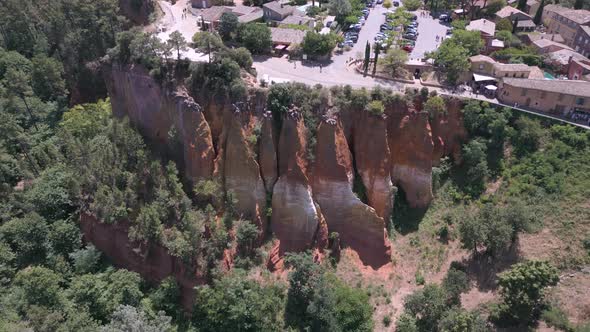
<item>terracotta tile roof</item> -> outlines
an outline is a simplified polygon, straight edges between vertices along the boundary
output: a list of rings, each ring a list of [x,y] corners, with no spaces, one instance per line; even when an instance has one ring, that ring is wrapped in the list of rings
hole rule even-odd
[[[466,30],[473,31],[478,31],[483,32],[491,36],[494,36],[495,30],[495,26],[496,26],[494,22],[484,19],[478,19],[480,20],[475,20],[470,22],[470,23],[466,28]]]
[[[222,14],[226,12],[231,12],[231,9],[221,6],[215,6],[208,8],[201,11],[200,15],[201,15],[204,21],[209,22],[215,22],[220,20]]]
[[[570,58],[575,59],[582,59],[580,60],[586,59],[584,56],[570,49],[563,49],[555,52],[547,53],[547,58],[546,62],[551,63],[551,62],[560,64],[561,65],[565,66],[569,64],[569,62]]]
[[[540,39],[533,41],[533,44],[540,49],[543,49],[552,46],[560,47],[562,49],[572,50],[570,47],[564,44],[556,42],[551,40],[545,39]]]
[[[311,19],[310,17],[304,16],[300,16],[290,15],[281,21],[282,24],[290,24],[303,25],[307,25]]]
[[[569,80],[548,80],[508,78],[504,78],[502,83],[515,87],[538,90],[558,93],[583,97],[590,97],[590,82]]]
[[[304,31],[295,29],[283,28],[270,28],[271,32],[271,38],[274,43],[285,44],[292,44],[290,43],[300,44],[303,40],[307,32],[308,31]]]
[[[559,43],[564,43],[565,41],[563,37],[559,34],[549,34],[534,32],[530,33],[528,33],[527,36],[531,42],[542,39],[550,40]]]
[[[525,64],[511,64],[497,63],[493,66],[496,70],[500,70],[506,72],[513,72],[530,71],[531,67]]]
[[[496,61],[492,58],[488,56],[479,54],[481,55],[476,55],[469,58],[470,61],[473,62],[483,62],[496,63]]]
[[[242,15],[238,17],[238,21],[241,23],[247,23],[255,21],[260,19],[263,17],[263,13],[262,9],[258,8],[259,9],[255,11],[248,14]]]
[[[590,26],[582,26],[580,27],[583,32],[587,35],[590,36]]]
[[[263,5],[263,7],[278,13],[283,16],[292,14],[295,8],[295,7],[289,5],[285,5],[281,3],[278,1],[273,1],[267,3]]]
[[[531,70],[529,73],[528,79],[545,79],[544,72],[537,66],[533,66],[532,65]]]
[[[557,5],[550,4],[544,7],[544,11],[553,12],[565,17],[579,24],[585,24],[590,23],[590,11],[581,9],[577,10],[572,9]]]
[[[515,14],[521,14],[530,18],[530,15],[527,14],[521,11],[516,8],[510,6],[506,6],[500,10],[496,13],[496,16],[500,18],[506,18],[510,17]]]

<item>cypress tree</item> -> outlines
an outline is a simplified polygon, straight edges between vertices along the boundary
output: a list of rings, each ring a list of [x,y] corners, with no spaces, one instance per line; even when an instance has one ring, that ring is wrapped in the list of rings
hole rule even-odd
[[[541,2],[538,8],[533,20],[536,25],[539,25],[541,21],[545,2],[544,0],[541,0]]]
[[[367,40],[365,51],[365,57],[363,67],[365,77],[366,76],[368,71],[370,59],[370,45],[368,41]]]
[[[375,76],[377,68],[378,58],[380,50],[380,45],[377,43],[375,43],[374,46],[374,50],[375,54],[374,58],[373,75],[374,76]]]
[[[527,3],[527,0],[519,0],[518,4],[517,5],[517,9],[522,10],[520,11],[525,11]]]
[[[584,1],[585,0],[576,0],[574,4],[574,9],[582,9]]]

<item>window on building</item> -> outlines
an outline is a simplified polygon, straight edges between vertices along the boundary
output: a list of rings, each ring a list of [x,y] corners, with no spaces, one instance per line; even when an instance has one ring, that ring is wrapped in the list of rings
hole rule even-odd
[[[484,65],[483,64],[479,64],[479,68],[481,71],[484,67]]]
[[[558,96],[558,101],[562,101],[564,97],[564,95],[560,93]]]
[[[541,99],[544,99],[546,96],[546,91],[542,91],[541,94]]]
[[[526,96],[527,94],[527,89],[522,89],[521,94],[521,96]]]
[[[576,101],[576,105],[580,105],[578,106],[584,105],[585,99],[583,98],[577,98]]]
[[[521,78],[524,78],[525,77],[525,73],[522,73],[521,76]]]

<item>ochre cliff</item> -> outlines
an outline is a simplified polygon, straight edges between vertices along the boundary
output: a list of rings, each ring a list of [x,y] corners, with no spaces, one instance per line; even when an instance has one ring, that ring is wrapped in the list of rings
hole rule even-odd
[[[315,166],[313,177],[313,187],[314,197],[318,202],[326,219],[329,231],[338,233],[344,246],[348,246],[357,251],[363,262],[374,267],[380,267],[390,261],[390,244],[387,238],[384,220],[377,214],[373,208],[363,203],[352,191],[353,178],[354,174],[351,154],[344,134],[338,121],[331,119],[320,124],[318,131]]]
[[[407,200],[412,207],[424,208],[428,206],[433,197],[432,188],[432,169],[433,147],[432,135],[427,112],[417,112],[411,107],[401,104],[396,107],[387,110],[388,120],[388,141],[391,154],[391,175],[393,183],[399,186],[404,190]]]
[[[320,125],[308,128],[301,111],[292,105],[287,113],[273,114],[267,110],[267,89],[251,88],[246,99],[238,104],[227,94],[202,91],[187,91],[183,86],[161,85],[140,67],[124,67],[113,65],[104,70],[114,115],[127,118],[143,135],[151,146],[176,161],[188,186],[202,179],[216,179],[235,200],[236,211],[259,226],[261,240],[272,231],[279,244],[272,250],[270,267],[280,266],[280,259],[286,252],[310,249],[323,250],[328,247],[328,233],[337,232],[342,246],[356,250],[364,263],[376,268],[389,262],[391,249],[386,229],[393,211],[393,201],[397,187],[402,189],[411,207],[426,208],[432,200],[432,168],[442,156],[450,155],[459,161],[461,144],[466,137],[458,100],[447,100],[449,111],[430,119],[428,113],[415,110],[414,103],[399,98],[385,104],[385,113],[381,115],[370,114],[362,109],[337,109],[330,104],[315,111]],[[364,194],[355,189],[360,182]],[[109,250],[106,255],[117,255],[117,251]]]

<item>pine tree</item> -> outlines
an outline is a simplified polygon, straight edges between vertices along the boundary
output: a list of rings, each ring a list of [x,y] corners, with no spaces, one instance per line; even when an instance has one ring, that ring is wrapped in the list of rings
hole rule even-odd
[[[574,4],[574,9],[582,9],[584,1],[585,0],[576,0]]]

